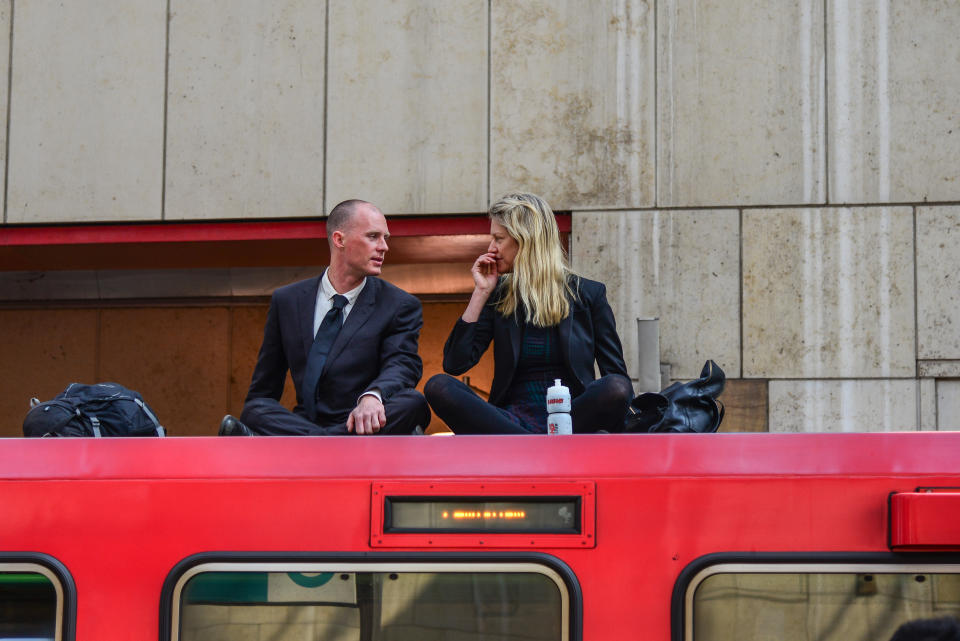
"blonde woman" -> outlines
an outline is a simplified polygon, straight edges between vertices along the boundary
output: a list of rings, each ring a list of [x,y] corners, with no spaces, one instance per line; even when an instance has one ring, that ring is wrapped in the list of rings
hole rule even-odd
[[[443,366],[447,374],[460,375],[475,365],[493,340],[495,370],[488,404],[455,377],[443,373],[430,378],[424,392],[435,413],[457,434],[522,434],[547,432],[546,391],[559,378],[569,387],[573,398],[571,415],[575,432],[620,431],[632,393],[612,312],[601,283],[576,276],[567,267],[554,214],[547,203],[534,194],[509,194],[490,207],[491,239],[487,252],[478,257],[471,269],[475,285],[472,297],[445,344]],[[595,380],[595,362],[602,377]]]

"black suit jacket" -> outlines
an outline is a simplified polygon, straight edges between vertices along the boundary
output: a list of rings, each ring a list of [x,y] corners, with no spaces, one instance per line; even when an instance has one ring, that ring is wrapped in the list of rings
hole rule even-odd
[[[415,297],[376,277],[369,276],[330,351],[319,383],[318,420],[322,425],[344,422],[362,394],[372,388],[378,389],[384,401],[398,391],[415,387],[422,374],[422,362],[418,354],[418,338],[422,323],[422,306]],[[305,415],[301,390],[308,355],[314,339],[313,323],[320,276],[278,288],[272,296],[262,344],[246,400],[267,397],[279,400],[283,392],[286,372],[290,371],[297,393],[296,413]]]
[[[598,365],[601,376],[611,374],[627,376],[620,339],[617,333],[613,313],[606,299],[605,286],[601,283],[583,278],[571,277],[571,287],[576,295],[570,300],[571,312],[558,326],[561,353],[568,373],[563,382],[569,387],[573,396],[579,395],[587,384],[595,379],[594,362]],[[509,388],[519,359],[522,334],[522,329],[516,315],[506,317],[498,313],[495,308],[500,295],[498,289],[490,299],[476,322],[468,323],[459,318],[445,345],[443,367],[448,374],[459,375],[476,365],[492,339],[494,343],[494,374],[489,401],[496,406]]]

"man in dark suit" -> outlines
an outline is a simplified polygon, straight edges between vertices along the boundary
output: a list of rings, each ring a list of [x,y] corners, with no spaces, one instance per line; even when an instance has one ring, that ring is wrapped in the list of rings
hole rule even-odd
[[[414,389],[423,371],[417,348],[423,310],[417,298],[378,278],[388,247],[389,232],[385,218],[375,205],[354,199],[337,204],[326,221],[331,263],[321,276],[276,289],[272,297],[258,359],[240,421],[228,414],[221,423],[220,435],[333,435],[408,434],[428,424],[430,415],[425,399]],[[297,404],[292,412],[279,404],[288,369],[297,390]]]

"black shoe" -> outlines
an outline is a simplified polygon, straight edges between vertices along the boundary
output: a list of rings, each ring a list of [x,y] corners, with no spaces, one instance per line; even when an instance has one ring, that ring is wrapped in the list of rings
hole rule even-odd
[[[218,433],[219,436],[253,436],[252,431],[238,419],[231,415],[227,414],[222,419]]]

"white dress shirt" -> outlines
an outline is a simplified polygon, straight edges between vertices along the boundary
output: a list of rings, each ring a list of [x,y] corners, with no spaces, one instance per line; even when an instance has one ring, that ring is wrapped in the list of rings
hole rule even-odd
[[[324,270],[318,289],[313,324],[313,333],[315,337],[325,315],[333,307],[331,298],[338,293],[331,283],[328,277],[328,270]],[[343,294],[347,299],[347,303],[342,311],[342,319],[344,323],[366,283],[365,277],[359,286]],[[382,402],[382,398],[378,389],[372,388],[362,393],[361,398],[365,395],[372,395]]]
[[[318,288],[313,325],[313,334],[315,337],[323,319],[327,313],[332,307],[332,297],[338,293],[329,281],[328,274],[328,270],[325,270],[322,277]],[[347,299],[347,303],[342,312],[344,322],[352,309],[356,300],[366,283],[365,277],[361,284],[355,288],[343,294]]]

